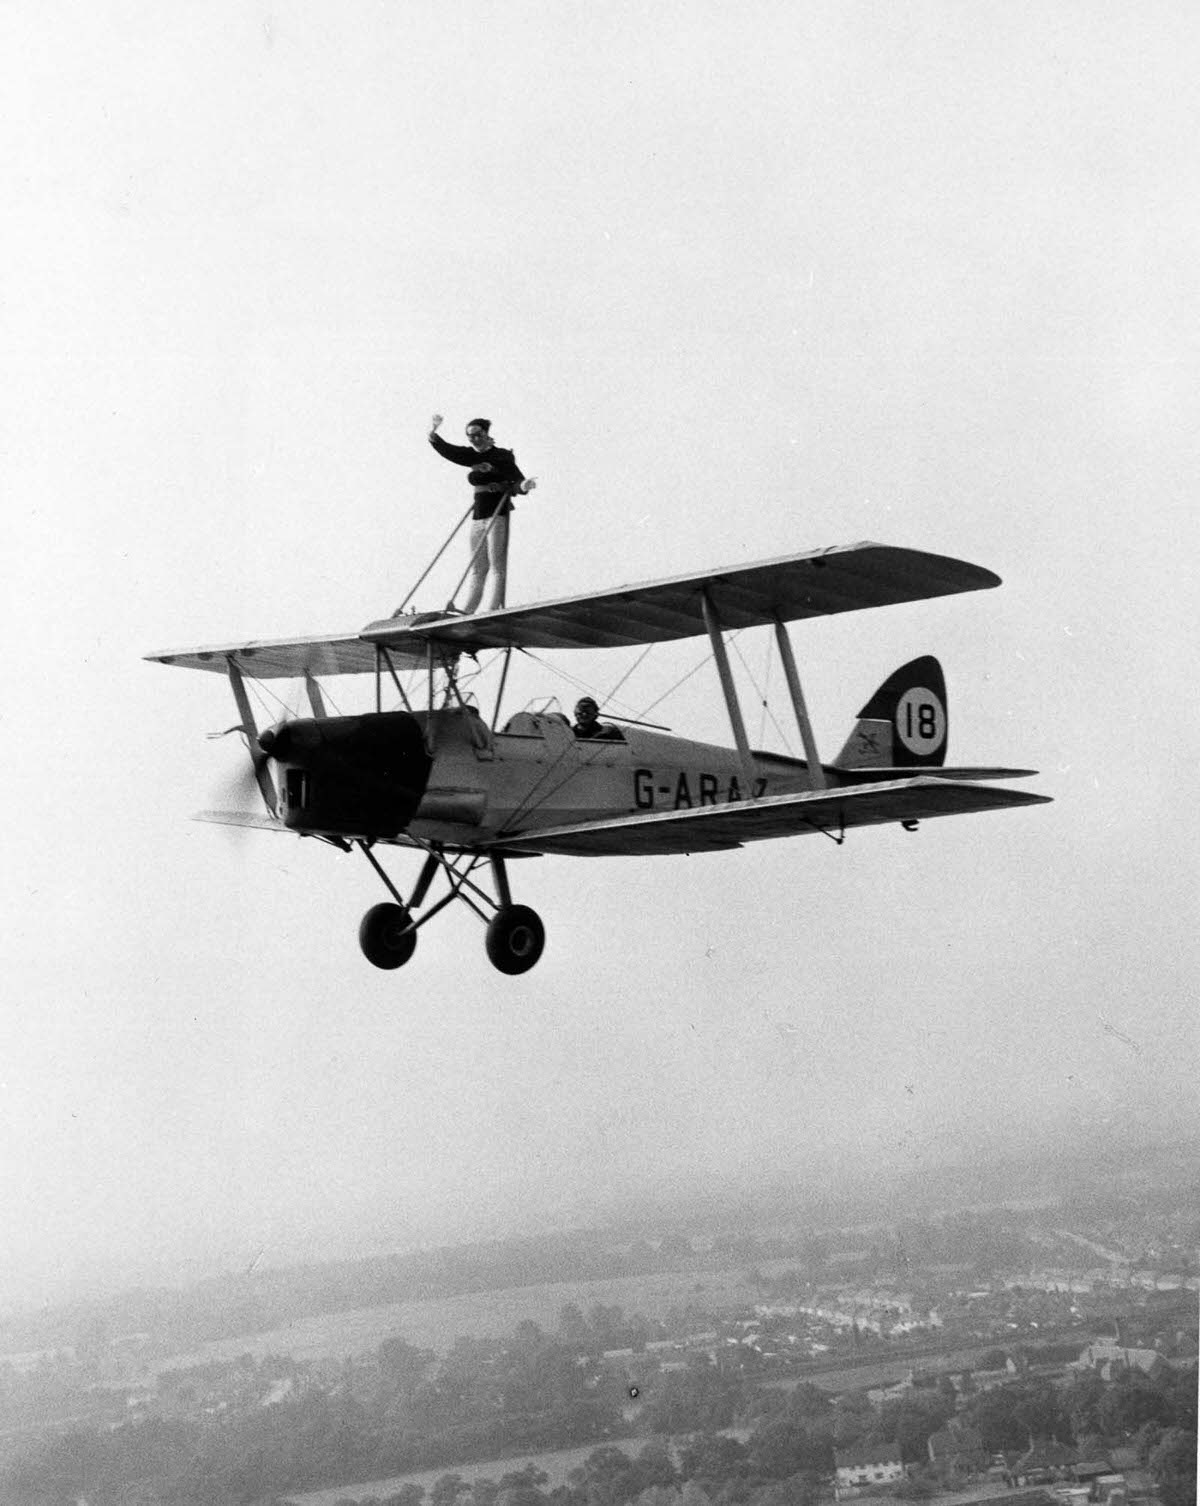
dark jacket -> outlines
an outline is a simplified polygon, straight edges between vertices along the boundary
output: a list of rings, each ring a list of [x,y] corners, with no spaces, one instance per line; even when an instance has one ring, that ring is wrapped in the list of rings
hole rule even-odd
[[[513,511],[511,494],[518,489],[525,478],[516,464],[513,452],[494,445],[484,451],[476,451],[473,447],[452,445],[435,433],[430,433],[429,442],[439,455],[457,465],[471,467],[467,478],[474,491],[473,519],[487,519],[497,512],[506,513]]]

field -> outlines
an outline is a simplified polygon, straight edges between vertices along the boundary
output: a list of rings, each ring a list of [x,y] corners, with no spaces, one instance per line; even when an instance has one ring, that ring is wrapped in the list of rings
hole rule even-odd
[[[504,1474],[521,1468],[530,1461],[548,1475],[548,1490],[565,1483],[571,1470],[582,1464],[599,1445],[593,1444],[582,1448],[493,1460],[481,1463],[450,1466],[362,1484],[287,1496],[287,1500],[299,1506],[333,1506],[337,1501],[365,1499],[373,1496],[383,1498],[398,1491],[402,1484],[413,1482],[428,1490],[442,1476],[453,1472],[469,1483],[479,1479],[500,1480]],[[613,1444],[631,1457],[636,1456],[649,1440],[643,1436],[624,1440],[612,1440]],[[724,1432],[743,1441],[749,1436],[749,1430],[725,1428]]]
[[[469,1483],[484,1478],[497,1481],[508,1472],[518,1470],[531,1461],[548,1474],[548,1489],[564,1483],[570,1471],[583,1463],[598,1445],[594,1444],[583,1448],[469,1464],[450,1466],[362,1484],[287,1496],[287,1500],[301,1506],[332,1506],[338,1501],[373,1497],[384,1498],[398,1491],[403,1483],[414,1482],[427,1490],[442,1476],[453,1472]],[[634,1439],[615,1445],[635,1454],[645,1443],[645,1439]]]
[[[433,1300],[408,1302],[325,1315],[274,1330],[217,1341],[155,1364],[157,1371],[218,1360],[232,1360],[244,1354],[291,1356],[298,1360],[341,1358],[374,1350],[387,1338],[398,1335],[414,1345],[445,1353],[459,1336],[500,1337],[512,1331],[518,1322],[528,1318],[548,1330],[555,1329],[563,1305],[574,1302],[586,1313],[594,1303],[621,1307],[626,1314],[640,1313],[650,1319],[663,1318],[669,1310],[692,1303],[708,1313],[747,1306],[759,1298],[742,1271],[675,1272],[588,1282],[558,1282]],[[770,1271],[770,1262],[758,1268]]]

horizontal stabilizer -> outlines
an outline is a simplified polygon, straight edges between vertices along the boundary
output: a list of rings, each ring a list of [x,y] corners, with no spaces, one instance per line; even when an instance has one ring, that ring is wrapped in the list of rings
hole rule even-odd
[[[937,768],[935,776],[943,779],[968,781],[1034,777],[1038,770],[985,766],[943,767]],[[885,766],[856,768],[843,765],[834,765],[833,772],[849,778],[851,783],[863,783],[911,778],[912,772],[910,767]]]
[[[499,837],[494,845],[510,850],[585,856],[673,854],[732,848],[754,841],[819,832],[835,836],[853,827],[912,821],[1050,802],[1048,797],[1017,790],[989,788],[927,775],[886,783],[871,783],[827,790],[801,792],[721,805],[635,815]]]

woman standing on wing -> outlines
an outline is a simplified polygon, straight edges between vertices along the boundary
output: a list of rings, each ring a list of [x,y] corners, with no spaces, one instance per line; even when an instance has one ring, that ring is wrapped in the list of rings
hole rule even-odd
[[[496,446],[490,435],[490,419],[475,418],[466,425],[467,446],[453,446],[436,433],[443,421],[442,414],[434,414],[428,437],[431,445],[439,455],[453,463],[470,467],[467,478],[473,489],[474,497],[470,535],[471,556],[466,600],[461,610],[467,615],[479,609],[486,582],[488,589],[482,610],[489,611],[505,606],[509,518],[513,508],[511,497],[514,493],[527,494],[536,486],[535,478],[525,478],[516,464],[513,452]]]

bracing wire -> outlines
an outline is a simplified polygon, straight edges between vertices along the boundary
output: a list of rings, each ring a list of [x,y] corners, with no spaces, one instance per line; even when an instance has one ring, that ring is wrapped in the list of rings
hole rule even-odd
[[[766,644],[766,661],[764,673],[764,683],[762,703],[762,714],[760,718],[760,728],[758,739],[760,745],[764,741],[769,704],[770,679],[773,662],[773,644],[769,635]]]
[[[643,718],[674,693],[688,680],[712,662],[714,656],[711,651],[677,681],[641,711],[639,715]],[[730,636],[728,641],[732,643],[739,634],[735,633]]]
[[[756,695],[758,695],[763,709],[764,722],[768,716],[771,722],[791,756],[795,756],[790,742],[775,716],[769,704],[765,689],[760,689],[752,669],[741,650],[735,643],[734,648],[740,661],[745,669]]]
[[[569,684],[577,691],[591,692],[593,688],[589,683],[549,663],[536,654],[529,650],[524,650],[525,655],[533,662],[548,673]],[[614,702],[628,711],[633,710],[626,702]],[[607,700],[614,701],[614,696],[611,692]]]
[[[647,644],[640,655],[621,677],[608,693],[602,705],[610,701],[615,701],[616,695],[620,688],[640,666],[655,645]]]

